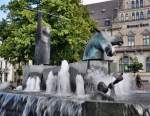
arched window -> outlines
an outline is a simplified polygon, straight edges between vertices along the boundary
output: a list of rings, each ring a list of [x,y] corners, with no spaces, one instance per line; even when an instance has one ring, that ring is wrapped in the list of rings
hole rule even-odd
[[[135,20],[135,13],[133,11],[132,16],[132,20]]]
[[[139,12],[136,12],[136,20],[140,20],[139,19],[140,15],[139,17]]]
[[[147,13],[147,17],[150,18],[150,9],[148,9]]]
[[[121,14],[121,21],[124,21],[124,14]]]
[[[140,0],[140,7],[142,7],[144,6],[143,3],[144,5],[143,0]]]
[[[125,16],[125,20],[128,21],[129,18],[127,13]]]
[[[142,10],[140,13],[140,19],[144,19],[144,14]]]
[[[139,0],[136,0],[136,8],[140,7],[139,6]]]
[[[146,72],[150,72],[150,57],[147,57],[146,60]]]
[[[130,70],[128,66],[128,65],[133,63],[132,58],[128,56],[125,56],[119,60],[119,71],[124,72],[129,72]]]

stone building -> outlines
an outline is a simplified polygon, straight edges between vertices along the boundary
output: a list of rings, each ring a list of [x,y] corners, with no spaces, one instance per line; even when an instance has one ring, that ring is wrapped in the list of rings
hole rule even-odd
[[[123,46],[117,47],[116,48],[116,54],[113,59],[114,59],[114,61],[117,65],[117,71],[121,71],[128,72],[129,70],[127,66],[127,65],[132,63],[134,58],[137,57],[139,62],[143,64],[143,71],[141,72],[147,72],[147,75],[150,71],[150,0],[114,0],[110,1],[99,3],[88,5],[87,6],[89,10],[91,15],[96,21],[98,25],[97,25],[100,30],[102,30],[110,32],[110,34],[119,38],[122,38],[124,42]]]
[[[3,82],[8,82],[13,81],[13,68],[12,64],[11,64],[6,60],[5,59],[0,57],[0,83]],[[2,43],[2,39],[0,36],[0,46]]]

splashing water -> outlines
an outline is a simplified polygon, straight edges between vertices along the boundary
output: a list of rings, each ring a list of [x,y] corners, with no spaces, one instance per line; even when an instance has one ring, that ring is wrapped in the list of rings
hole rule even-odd
[[[69,95],[71,93],[70,86],[70,78],[69,69],[69,65],[67,61],[65,60],[63,60],[61,66],[61,68],[58,74],[58,94],[63,95]]]
[[[5,83],[1,83],[0,86],[0,90],[4,90],[10,86],[10,83],[8,82],[3,82]]]
[[[36,79],[34,91],[40,91],[40,85],[41,81],[39,77],[37,75]]]
[[[54,94],[56,92],[57,84],[57,76],[54,76],[52,71],[50,71],[48,75],[48,77],[46,83],[46,92],[51,93],[49,94]]]
[[[125,74],[124,72],[123,76],[123,80],[117,84],[115,86],[115,91],[117,96],[128,95],[132,94],[133,93],[132,90],[132,85],[133,79],[130,75],[129,77],[129,74]]]
[[[76,78],[76,92],[77,96],[81,96],[85,95],[84,85],[84,81],[82,76],[81,75],[77,75]]]
[[[104,82],[106,85],[107,86],[115,80],[115,77],[110,75],[105,74],[104,72],[99,69],[90,69],[88,72],[87,78],[90,78],[89,82],[90,81],[92,83],[94,83],[95,90],[96,89],[99,82]],[[128,95],[132,93],[131,89],[132,87],[132,81],[133,81],[131,77],[127,74],[123,74],[123,80],[117,84],[115,86],[115,93],[118,97],[118,95],[120,96],[124,95]],[[110,89],[108,93],[110,95],[111,93]]]
[[[34,84],[31,83],[31,79],[33,78],[29,77],[27,81],[25,91],[27,91],[32,90],[30,89],[34,87],[30,87]],[[32,82],[33,82],[33,81],[32,80]]]
[[[41,82],[38,76],[34,77],[30,77],[28,78],[26,86],[25,91],[40,91],[40,84]]]

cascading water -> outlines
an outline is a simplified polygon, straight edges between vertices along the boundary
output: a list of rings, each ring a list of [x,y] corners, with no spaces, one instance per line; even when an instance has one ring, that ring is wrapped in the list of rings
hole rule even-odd
[[[69,95],[71,93],[70,86],[70,78],[69,69],[69,65],[67,61],[65,60],[62,61],[60,72],[59,70],[58,75],[58,91],[57,89],[58,93],[58,94],[63,95]]]
[[[58,97],[54,97],[48,98],[49,97],[31,95],[19,94],[20,95],[9,93],[1,93],[0,96],[0,116],[81,116],[82,111],[81,102],[74,101],[70,100],[64,100]]]
[[[70,88],[69,66],[67,62],[63,61],[62,64],[60,71],[59,71],[57,76],[53,74],[52,70],[49,72],[46,84],[47,88],[46,89],[47,93],[49,93],[52,95],[45,94],[44,92],[40,92],[40,93],[35,92],[31,92],[37,90],[39,91],[40,87],[40,82],[41,84],[39,77],[36,76],[28,78],[27,82],[27,86],[25,90],[26,91],[30,91],[30,93],[26,94],[22,92],[19,91],[15,93],[15,92],[10,93],[4,92],[0,92],[0,114],[3,116],[17,116],[15,115],[22,116],[89,116],[94,115],[92,116],[104,115],[109,116],[111,113],[111,115],[120,116],[150,116],[150,108],[146,105],[148,104],[149,106],[149,102],[145,101],[143,106],[138,104],[143,103],[143,100],[141,103],[141,100],[137,105],[135,104],[127,104],[131,102],[116,103],[118,102],[100,102],[100,99],[94,99],[94,101],[92,96],[84,97],[81,96],[85,96],[84,85],[88,82],[93,93],[95,92],[97,86],[99,82],[104,82],[107,86],[115,80],[115,76],[110,76],[103,73],[101,69],[95,69],[93,68],[88,70],[88,74],[83,78],[79,73],[75,78],[76,88],[76,93],[77,97],[75,96],[64,96],[71,93]],[[123,96],[126,94],[130,94],[130,89],[132,82],[131,84],[132,79],[127,74],[123,74],[124,79],[123,81],[115,85],[115,91],[117,95],[119,95]],[[101,94],[94,93],[97,95],[100,96]],[[57,94],[61,95],[63,96],[57,96]],[[148,97],[146,100],[149,100],[149,95]],[[109,108],[112,109],[108,111]],[[137,101],[134,102],[137,103]],[[114,112],[115,109],[115,114]]]
[[[85,95],[84,85],[84,81],[82,76],[81,75],[77,75],[76,78],[76,92],[77,96],[81,96]]]

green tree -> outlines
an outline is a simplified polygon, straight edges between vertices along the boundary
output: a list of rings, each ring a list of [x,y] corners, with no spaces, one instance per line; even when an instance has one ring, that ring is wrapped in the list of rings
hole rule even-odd
[[[133,63],[129,65],[128,66],[133,73],[135,73],[139,71],[140,70],[142,70],[143,64],[141,62],[140,64],[138,60],[136,56],[133,60]]]
[[[91,20],[87,11],[86,7],[80,4],[78,0],[42,0],[40,10],[43,14],[43,22],[42,20],[43,25],[51,26],[51,64],[59,64],[61,60],[65,59],[69,61],[70,62],[72,62],[80,60],[83,53],[84,47],[86,44],[91,34],[92,29],[95,27],[95,23]],[[36,11],[28,10],[30,2],[29,4],[28,0],[12,0],[8,5],[4,6],[1,7],[2,10],[8,10],[9,12],[7,18],[7,20],[3,20],[0,24],[1,29],[2,29],[0,33],[3,39],[4,39],[4,43],[0,46],[0,56],[1,56],[13,63],[18,63],[22,62],[25,63],[29,60],[33,59],[34,54],[34,50],[36,27],[37,23],[36,22]]]

